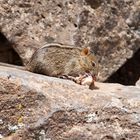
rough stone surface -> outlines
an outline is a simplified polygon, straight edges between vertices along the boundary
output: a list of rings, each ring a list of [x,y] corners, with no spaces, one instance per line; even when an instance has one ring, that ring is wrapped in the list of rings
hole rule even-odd
[[[19,54],[26,65],[32,55],[36,49],[40,47],[47,42],[56,42],[78,46],[84,47],[87,46],[91,46],[97,55],[99,59],[100,67],[100,75],[99,79],[104,80],[120,67],[126,60],[132,56],[134,52],[140,48],[140,0],[91,0],[93,1],[87,0],[49,0],[35,0],[26,1],[12,0],[0,0],[0,29],[2,33],[4,33],[7,38],[15,44],[13,47]]]
[[[25,71],[18,70],[13,68],[9,68],[0,66],[0,138],[3,138],[5,140],[31,140],[35,139],[48,140],[109,140],[136,139],[140,139],[140,86],[125,86],[118,84],[96,83],[100,90],[89,90],[88,87],[79,85],[71,81],[35,74]]]
[[[125,85],[135,85],[138,80],[139,80],[140,76],[140,48],[134,55],[131,59],[127,60],[124,65],[119,68],[119,70],[118,70],[109,77],[106,81],[106,82],[113,83],[119,83]]]

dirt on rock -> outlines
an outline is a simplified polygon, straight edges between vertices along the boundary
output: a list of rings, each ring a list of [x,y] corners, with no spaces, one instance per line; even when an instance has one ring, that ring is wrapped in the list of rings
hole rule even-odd
[[[114,140],[131,139],[140,139],[139,131],[140,131],[139,121],[140,115],[140,107],[139,109],[140,101],[140,90],[139,86],[125,86],[117,84],[96,83],[100,89],[96,90],[91,90],[86,86],[78,85],[71,81],[57,78],[49,77],[20,70],[12,68],[0,67],[0,125],[0,138],[3,138],[5,140],[43,140],[47,139],[52,140],[90,140],[97,139],[106,140],[110,139]]]

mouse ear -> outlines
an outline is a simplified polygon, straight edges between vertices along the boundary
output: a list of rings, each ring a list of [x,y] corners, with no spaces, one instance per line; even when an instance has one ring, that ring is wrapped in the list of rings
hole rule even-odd
[[[83,48],[81,52],[82,55],[88,55],[90,51],[90,48],[88,47],[84,48]]]

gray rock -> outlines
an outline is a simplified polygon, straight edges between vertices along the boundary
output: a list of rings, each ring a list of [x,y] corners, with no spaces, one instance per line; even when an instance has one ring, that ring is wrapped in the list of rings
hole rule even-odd
[[[76,140],[111,139],[119,140],[120,139],[140,139],[140,98],[140,88],[136,86],[125,86],[118,84],[96,83],[100,90],[89,90],[87,86],[78,85],[71,81],[52,77],[49,77],[20,70],[13,68],[4,67],[0,66],[0,100],[1,98],[0,107],[0,118],[3,122],[0,126],[0,133],[2,137],[6,140],[23,140],[27,139],[60,140],[72,140],[76,139]],[[9,129],[8,130],[9,126],[18,126],[13,133],[13,129]]]
[[[67,44],[84,47],[88,46],[92,47],[97,56],[99,60],[100,68],[100,75],[99,80],[103,81],[106,79],[131,57],[140,47],[140,17],[139,19],[140,11],[140,5],[138,0],[110,0],[112,1],[95,0],[89,1],[91,0],[75,0],[71,1],[69,0],[65,1],[59,0],[55,1],[37,0],[34,3],[34,0],[27,1],[9,0],[1,0],[0,5],[0,27],[1,31],[5,34],[7,38],[15,44],[13,47],[19,54],[25,64],[27,64],[35,50],[43,45],[43,44],[53,42],[58,42],[63,44]]]

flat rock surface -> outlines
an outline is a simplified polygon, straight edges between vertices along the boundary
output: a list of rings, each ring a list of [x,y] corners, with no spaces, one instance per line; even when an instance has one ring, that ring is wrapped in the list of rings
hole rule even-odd
[[[76,46],[85,47],[90,46],[93,50],[97,56],[99,60],[100,71],[100,75],[99,79],[102,81],[106,80],[109,76],[125,63],[127,59],[131,58],[136,51],[140,48],[140,1],[138,0],[90,0],[69,0],[65,1],[59,0],[46,0],[35,0],[26,1],[12,0],[0,0],[0,30],[8,39],[14,43],[13,48],[17,51],[25,65],[27,64],[35,50],[40,47],[46,43],[57,42]]]
[[[0,67],[0,138],[8,140],[31,140],[35,139],[48,140],[96,140],[106,140],[110,139],[114,140],[131,139],[140,139],[140,86],[124,86],[119,84],[115,84],[101,83],[96,82],[96,85],[101,89],[97,90],[89,90],[87,86],[82,86],[74,83],[74,82],[57,78],[49,77],[20,70],[14,68]]]

